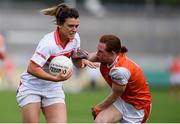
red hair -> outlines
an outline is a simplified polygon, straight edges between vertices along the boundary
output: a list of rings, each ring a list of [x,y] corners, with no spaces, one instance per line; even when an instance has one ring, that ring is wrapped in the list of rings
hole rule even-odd
[[[101,43],[105,43],[106,45],[106,51],[110,52],[114,51],[116,53],[120,53],[118,52],[124,53],[128,52],[128,50],[125,46],[121,46],[121,41],[118,37],[114,35],[111,35],[107,34],[109,35],[104,35],[100,38],[99,42]]]

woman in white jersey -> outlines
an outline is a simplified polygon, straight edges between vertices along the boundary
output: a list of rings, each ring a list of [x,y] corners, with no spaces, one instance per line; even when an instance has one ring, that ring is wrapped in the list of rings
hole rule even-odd
[[[77,32],[77,29],[79,25],[79,15],[77,10],[69,7],[64,4],[59,5],[45,9],[41,11],[44,15],[48,15],[53,16],[56,18],[57,29],[55,31],[48,34],[43,37],[39,43],[30,61],[28,66],[27,71],[22,74],[20,80],[20,85],[17,91],[17,102],[21,108],[22,118],[23,123],[38,123],[41,109],[42,109],[44,115],[47,123],[53,123],[57,122],[62,123],[66,123],[67,121],[66,109],[64,92],[62,88],[62,81],[67,80],[72,74],[72,70],[69,70],[67,74],[60,73],[56,77],[48,73],[48,69],[49,63],[55,56],[64,55],[68,57],[72,57],[80,47],[80,38]],[[85,59],[81,59],[75,62],[76,66],[82,67],[87,66],[91,67],[95,67],[93,63]]]

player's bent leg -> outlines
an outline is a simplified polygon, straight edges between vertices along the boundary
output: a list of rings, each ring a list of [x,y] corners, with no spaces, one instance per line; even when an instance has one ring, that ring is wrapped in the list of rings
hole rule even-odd
[[[102,111],[98,114],[95,120],[96,123],[108,123],[119,122],[121,120],[122,116],[123,115],[119,112],[121,111],[118,111],[116,107],[113,106],[115,105],[110,105],[109,107]]]
[[[67,118],[66,105],[63,103],[57,103],[44,107],[43,108],[43,112],[45,116],[47,124],[48,123],[67,123]]]
[[[39,118],[41,107],[40,103],[30,103],[26,105],[21,108],[22,119],[23,123],[38,123],[39,122]]]

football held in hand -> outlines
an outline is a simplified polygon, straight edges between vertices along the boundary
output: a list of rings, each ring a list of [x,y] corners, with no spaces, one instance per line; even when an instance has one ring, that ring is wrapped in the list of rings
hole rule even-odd
[[[49,71],[52,75],[56,75],[60,72],[63,71],[64,75],[68,70],[73,68],[73,64],[70,58],[69,58],[65,56],[57,56],[55,57],[51,60],[51,61],[49,65]]]

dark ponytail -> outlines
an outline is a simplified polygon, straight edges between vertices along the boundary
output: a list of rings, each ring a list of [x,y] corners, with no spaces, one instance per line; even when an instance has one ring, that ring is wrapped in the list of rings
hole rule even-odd
[[[122,46],[121,49],[121,53],[125,53],[128,52],[128,48],[127,50],[126,46]]]
[[[65,24],[64,23],[67,18],[75,18],[75,19],[79,18],[79,14],[77,10],[75,8],[71,8],[69,7],[65,4],[61,4],[48,8],[41,10],[40,12],[44,14],[44,15],[55,16],[56,20],[56,24],[59,25]]]

